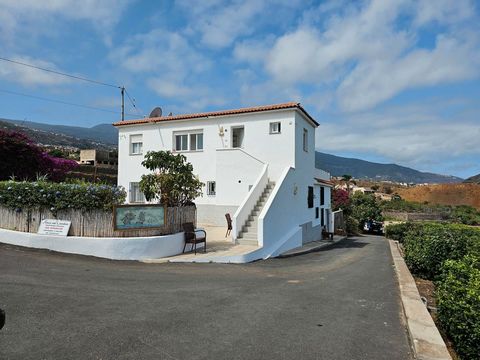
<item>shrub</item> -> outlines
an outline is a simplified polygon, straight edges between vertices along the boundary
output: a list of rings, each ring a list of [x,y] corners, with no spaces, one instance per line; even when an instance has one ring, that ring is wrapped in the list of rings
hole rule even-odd
[[[47,175],[50,180],[57,181],[62,181],[68,172],[72,170],[77,166],[76,162],[72,160],[56,158],[51,156],[45,152],[31,140],[26,136],[18,132],[4,130],[0,129],[0,152],[2,155],[2,160],[0,163],[0,180],[5,180],[12,176],[24,180],[28,179],[32,181],[38,174]]]
[[[62,183],[53,183],[44,181],[28,182],[2,181],[0,184],[0,205],[19,211],[23,209],[36,208],[47,208],[55,213],[60,210],[69,209],[79,209],[84,211],[94,209],[100,209],[109,210],[115,205],[122,204],[126,198],[126,192],[121,188],[115,186],[101,185],[94,185],[80,182],[72,184]]]
[[[410,222],[402,222],[404,223],[391,224],[385,227],[385,236],[390,239],[399,241],[401,243],[405,242],[404,241],[404,237],[406,236],[407,232],[413,229],[416,225],[416,223]]]
[[[346,226],[346,230],[348,235],[355,235],[359,233],[359,229],[360,225],[358,221],[358,220],[351,216],[346,216],[345,219]]]
[[[349,195],[347,191],[342,189],[333,189],[331,194],[332,210],[335,211],[341,209],[345,211],[345,210],[349,208],[350,204],[350,200]]]
[[[457,260],[462,258],[469,253],[475,255],[480,247],[478,244],[480,241],[480,229],[458,224],[426,223],[419,223],[405,233],[404,242],[405,261],[412,272],[422,277],[433,280],[440,273],[441,267],[446,260]]]
[[[464,359],[478,359],[480,352],[480,257],[471,256],[467,256],[461,260],[447,260],[443,267],[443,271],[437,284],[436,292],[438,312],[438,318],[442,326],[446,331],[451,339],[458,354]]]
[[[451,217],[453,221],[464,224],[471,225],[476,225],[480,224],[480,212],[474,208],[470,206],[465,205],[461,205],[455,207],[452,212]]]

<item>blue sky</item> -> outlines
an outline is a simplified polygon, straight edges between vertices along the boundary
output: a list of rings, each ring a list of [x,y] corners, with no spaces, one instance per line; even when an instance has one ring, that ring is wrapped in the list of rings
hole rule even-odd
[[[127,113],[141,118],[157,105],[174,114],[293,101],[299,101],[322,124],[317,131],[317,147],[320,151],[374,161],[393,162],[421,170],[466,177],[480,173],[480,16],[479,3],[472,0],[285,1],[281,0],[227,1],[214,0],[194,1],[87,0],[75,1],[0,0],[0,56],[36,65],[125,86],[137,104],[137,110],[127,103]],[[119,90],[86,83],[0,61],[0,117],[58,124],[89,126],[119,120],[119,113],[101,112],[12,95],[5,90],[96,107],[115,112],[120,108]]]

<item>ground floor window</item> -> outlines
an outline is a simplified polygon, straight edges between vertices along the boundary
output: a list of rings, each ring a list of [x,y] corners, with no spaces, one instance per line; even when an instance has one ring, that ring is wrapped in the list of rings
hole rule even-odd
[[[129,196],[130,194],[130,203],[143,203],[145,202],[145,198],[143,193],[140,190],[139,183],[137,182],[131,182],[130,185]]]
[[[308,191],[307,202],[308,208],[313,208],[314,198],[314,190],[313,186],[308,186]]]
[[[216,182],[214,181],[208,181],[207,184],[207,195],[216,195]]]

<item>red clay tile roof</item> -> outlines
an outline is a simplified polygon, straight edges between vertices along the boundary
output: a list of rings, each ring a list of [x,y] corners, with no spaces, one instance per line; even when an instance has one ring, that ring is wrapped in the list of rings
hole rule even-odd
[[[187,114],[182,115],[166,116],[133,120],[126,120],[113,123],[114,126],[120,126],[153,123],[176,120],[183,120],[210,117],[214,117],[250,113],[268,111],[286,109],[292,109],[297,108],[310,120],[317,126],[319,125],[303,108],[300,103],[294,102],[277,104],[237,109],[216,111],[210,112]]]

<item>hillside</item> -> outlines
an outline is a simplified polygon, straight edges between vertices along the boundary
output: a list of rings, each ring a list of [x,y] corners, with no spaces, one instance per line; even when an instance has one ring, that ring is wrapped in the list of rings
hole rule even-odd
[[[116,148],[116,143],[111,143],[112,133],[111,127],[115,135],[115,140],[117,137],[116,130],[113,126],[106,124],[99,125],[95,127],[89,128],[47,125],[29,122],[23,122],[0,119],[0,129],[4,129],[12,131],[17,131],[24,134],[37,143],[41,145],[46,145],[66,147],[72,147],[80,149],[86,149],[90,148],[101,149],[111,149]],[[109,143],[101,140],[105,138],[110,138]]]
[[[434,185],[418,186],[396,190],[401,197],[406,200],[423,203],[427,202],[431,204],[450,205],[468,205],[480,210],[480,184],[471,184],[461,183],[459,184],[448,184]]]
[[[332,176],[340,176],[348,174],[358,179],[386,180],[390,181],[410,183],[457,183],[462,181],[463,179],[456,177],[418,171],[410,168],[393,164],[381,164],[353,158],[346,158],[318,152],[316,152],[316,166],[330,172]]]
[[[465,183],[475,183],[480,184],[480,174],[473,176],[468,178],[463,182]]]
[[[100,124],[90,128],[74,126],[56,125],[46,124],[34,122],[17,120],[0,119],[1,122],[7,122],[21,127],[40,131],[44,133],[62,135],[78,139],[87,140],[103,144],[112,145],[116,145],[118,141],[118,133],[114,126],[110,124]]]

